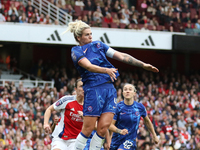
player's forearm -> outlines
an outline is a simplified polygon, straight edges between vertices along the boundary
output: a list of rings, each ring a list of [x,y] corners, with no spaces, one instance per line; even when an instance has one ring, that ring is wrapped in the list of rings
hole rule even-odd
[[[154,137],[157,136],[154,129],[153,125],[150,120],[151,119],[148,118],[144,119],[144,122],[149,131]]]
[[[106,72],[107,68],[101,67],[100,67],[96,65],[91,64],[88,68],[86,68],[88,71],[96,73],[107,73],[107,70]]]
[[[121,129],[118,129],[115,125],[111,124],[109,128],[109,130],[116,133],[120,133],[121,131]]]
[[[50,116],[51,116],[51,111],[48,107],[46,111],[45,110],[44,119],[44,124],[48,124]]]
[[[127,63],[127,64],[139,67],[143,67],[144,64],[145,63],[135,58],[128,54],[123,53],[122,57],[123,57],[122,61],[125,63]]]

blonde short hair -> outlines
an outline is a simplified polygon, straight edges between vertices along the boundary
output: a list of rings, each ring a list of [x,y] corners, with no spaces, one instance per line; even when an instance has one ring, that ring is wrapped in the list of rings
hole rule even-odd
[[[134,85],[129,83],[127,83],[123,86],[123,90],[126,85],[131,85],[133,87],[134,91],[134,92],[138,92],[137,91]]]
[[[80,20],[75,20],[77,21],[71,22],[69,23],[68,26],[67,30],[62,34],[64,34],[69,31],[74,34],[74,37],[77,42],[79,42],[77,38],[77,37],[81,37],[83,32],[83,30],[91,28],[90,27],[90,26],[84,22]]]

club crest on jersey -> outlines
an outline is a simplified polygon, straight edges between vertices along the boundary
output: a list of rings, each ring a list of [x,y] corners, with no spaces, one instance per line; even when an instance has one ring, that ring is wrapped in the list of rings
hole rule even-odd
[[[90,106],[86,109],[90,112],[92,112],[93,109],[92,106]]]
[[[97,43],[97,48],[100,48],[100,43]]]
[[[71,56],[74,61],[76,61],[76,56],[74,52],[72,52]]]
[[[135,114],[137,117],[139,115],[139,111],[136,111]]]
[[[60,100],[56,103],[56,106],[62,105],[63,102]]]

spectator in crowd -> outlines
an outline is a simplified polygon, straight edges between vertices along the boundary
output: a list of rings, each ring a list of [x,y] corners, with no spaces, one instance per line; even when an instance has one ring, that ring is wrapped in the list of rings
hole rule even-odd
[[[1,12],[0,14],[0,22],[5,22],[6,20],[3,14]]]
[[[122,14],[121,16],[120,23],[122,23],[127,25],[131,22]]]
[[[150,25],[154,26],[158,26],[159,24],[156,18],[157,17],[153,17],[151,21],[150,19]]]
[[[23,13],[25,13],[25,10],[23,6],[20,6],[18,10],[18,15],[21,16],[22,16]]]
[[[75,11],[72,6],[73,5],[68,5],[66,11],[67,9],[67,13],[72,16],[74,16],[72,15],[76,12]]]
[[[182,22],[187,23],[190,19],[190,12],[187,13],[185,18],[183,18]]]
[[[147,12],[148,12],[152,14],[153,15],[155,15],[157,10],[155,8],[152,2],[149,7],[148,5]]]
[[[117,14],[115,13],[113,17],[113,23],[117,23],[115,24],[119,25],[120,21]]]
[[[98,19],[91,25],[94,27],[102,27],[102,22]]]
[[[93,19],[95,22],[98,18],[101,22],[103,20],[100,18],[103,18],[103,14],[102,14],[100,9],[98,7],[97,9],[93,14]]]
[[[149,29],[148,28],[148,24],[146,22],[143,27],[140,29],[143,31],[148,31]]]
[[[82,11],[85,5],[82,0],[78,0],[76,1],[75,2],[75,6],[80,6]]]
[[[196,24],[195,23],[195,28],[198,29],[200,29],[200,20],[199,18]]]
[[[9,9],[8,14],[8,15],[12,15],[13,13],[14,12],[16,16],[19,16],[17,10],[17,9],[14,5],[14,3],[12,3]]]
[[[138,18],[136,14],[133,14],[131,19],[130,22],[130,23],[137,24],[138,24],[138,22],[137,18]]]
[[[95,10],[94,6],[93,6],[91,1],[89,1],[91,0],[87,1],[87,3],[84,8],[84,10],[93,11]]]
[[[110,25],[112,22],[113,24],[113,19],[110,13],[107,13],[106,17],[104,17],[104,22],[105,22]]]
[[[117,15],[120,11],[120,9],[121,9],[119,5],[119,1],[115,1],[114,8],[113,6],[112,12],[117,13]]]
[[[90,22],[90,24],[93,20],[92,11],[88,11],[87,18],[88,18],[88,22]],[[99,19],[99,21],[100,21],[100,20]]]

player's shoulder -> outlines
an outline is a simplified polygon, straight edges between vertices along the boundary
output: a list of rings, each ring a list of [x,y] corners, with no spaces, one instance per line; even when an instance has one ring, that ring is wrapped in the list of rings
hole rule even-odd
[[[63,102],[68,101],[72,101],[76,100],[76,95],[65,95],[67,96],[63,96],[61,99]]]
[[[144,109],[145,109],[144,105],[142,103],[135,101],[134,104],[137,108]]]
[[[119,108],[123,108],[121,107],[125,106],[124,101],[119,101],[121,102],[117,103],[117,107]]]
[[[71,52],[72,52],[82,49],[81,46],[80,46],[76,45],[78,46],[73,46],[71,50]]]
[[[64,96],[57,101],[55,105],[58,106],[63,105],[61,104],[72,102],[76,100],[76,95],[68,95]]]

